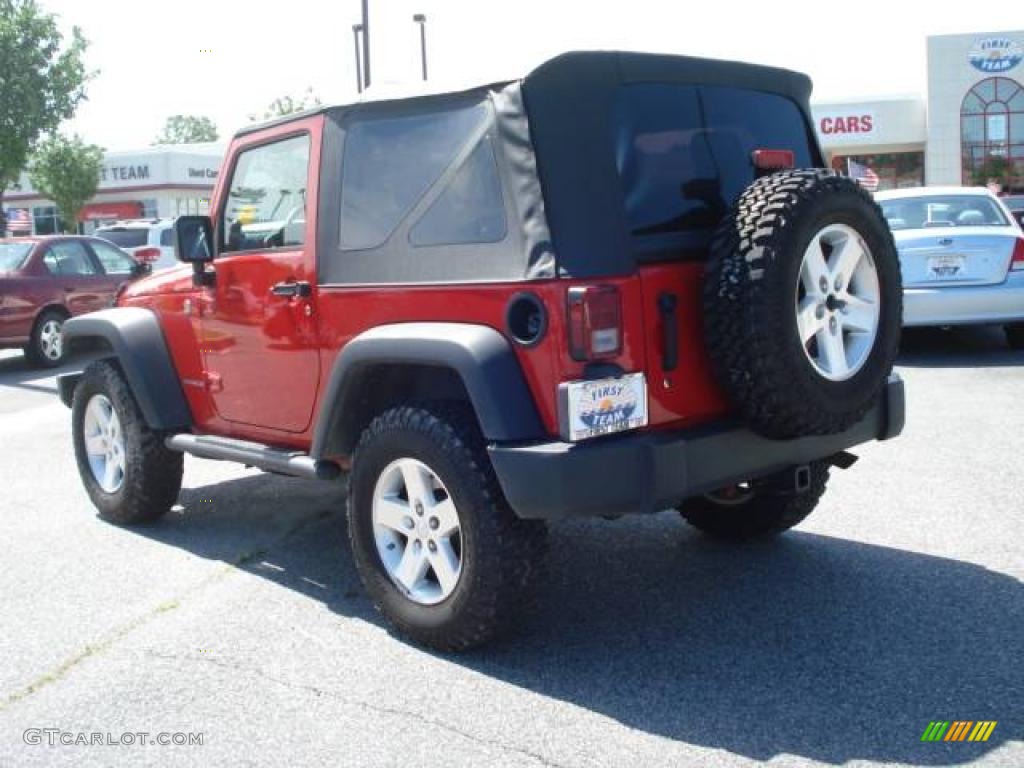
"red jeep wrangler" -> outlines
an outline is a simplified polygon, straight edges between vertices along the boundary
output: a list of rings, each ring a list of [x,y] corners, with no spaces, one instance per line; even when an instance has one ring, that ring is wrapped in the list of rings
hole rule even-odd
[[[543,554],[544,519],[678,509],[689,522],[712,534],[741,537],[775,533],[798,523],[818,504],[831,466],[849,467],[851,446],[896,435],[903,428],[903,384],[891,375],[901,321],[901,280],[893,240],[876,204],[856,183],[825,170],[809,116],[810,81],[800,74],[743,64],[630,53],[575,53],[557,57],[522,79],[462,92],[319,109],[244,129],[233,139],[212,200],[212,217],[183,217],[176,222],[177,253],[193,267],[152,276],[123,290],[114,308],[66,322],[66,343],[101,345],[106,357],[60,382],[61,398],[72,407],[74,447],[84,485],[103,519],[126,524],[154,521],[174,504],[182,479],[182,453],[242,463],[280,474],[348,482],[348,533],[356,564],[370,596],[400,632],[436,648],[461,650],[484,642],[509,623]]]

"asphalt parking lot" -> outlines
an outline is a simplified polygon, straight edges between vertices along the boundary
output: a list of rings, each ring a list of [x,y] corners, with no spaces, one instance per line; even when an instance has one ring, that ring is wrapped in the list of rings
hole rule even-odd
[[[341,489],[188,458],[180,508],[156,526],[123,530],[99,521],[79,484],[71,448],[69,412],[56,401],[54,376],[28,369],[19,353],[0,353],[0,542],[0,765],[208,764],[534,766],[814,764],[1023,765],[1024,735],[1024,353],[1009,352],[994,331],[915,332],[906,339],[899,368],[908,386],[908,424],[902,439],[861,449],[861,461],[849,472],[835,472],[819,511],[795,531],[773,542],[735,546],[711,541],[690,530],[673,514],[553,525],[547,571],[535,607],[512,637],[481,652],[451,657],[425,652],[390,635],[364,596],[346,549]],[[203,733],[203,745],[26,745],[29,728],[92,733]],[[920,743],[921,734],[931,720],[997,720],[987,743]]]

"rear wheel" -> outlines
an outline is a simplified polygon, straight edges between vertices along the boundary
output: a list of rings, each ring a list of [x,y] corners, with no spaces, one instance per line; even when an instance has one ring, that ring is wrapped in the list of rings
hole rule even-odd
[[[32,364],[41,367],[55,367],[60,365],[66,360],[66,351],[63,344],[62,331],[66,316],[63,312],[56,310],[47,310],[38,317],[32,331],[29,343],[24,350],[27,357]]]
[[[134,524],[152,522],[168,512],[178,498],[183,474],[183,454],[166,448],[162,436],[147,426],[119,369],[111,362],[101,361],[88,366],[75,389],[72,405],[73,438],[79,473],[88,494],[103,519],[118,524]]]
[[[825,489],[829,474],[829,464],[822,462],[808,464],[809,480],[807,487],[798,493],[793,486],[793,473],[785,473],[777,477],[728,487],[685,502],[678,508],[683,518],[703,532],[722,538],[743,539],[771,536],[789,529],[803,521],[816,507]]]
[[[380,611],[400,632],[424,644],[443,650],[462,650],[483,644],[509,626],[543,555],[545,529],[543,523],[519,520],[505,502],[487,456],[483,441],[471,416],[461,408],[397,407],[378,416],[363,433],[354,455],[348,495],[349,532],[355,563],[366,589]]]
[[[1015,350],[1019,350],[1024,349],[1024,323],[1004,325],[1004,330],[1008,345]]]

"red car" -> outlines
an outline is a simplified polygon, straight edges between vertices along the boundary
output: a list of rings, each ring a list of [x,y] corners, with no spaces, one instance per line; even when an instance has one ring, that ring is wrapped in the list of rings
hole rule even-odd
[[[61,338],[65,319],[111,306],[118,289],[124,282],[146,273],[149,267],[143,260],[147,254],[136,260],[114,245],[98,238],[73,236],[0,239],[0,348],[23,348],[28,359],[35,365],[49,367],[60,365],[66,357]]]

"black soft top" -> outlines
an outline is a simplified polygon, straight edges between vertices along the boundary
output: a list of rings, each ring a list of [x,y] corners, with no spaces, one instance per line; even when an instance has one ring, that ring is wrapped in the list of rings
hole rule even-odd
[[[475,100],[490,100],[496,107],[495,125],[508,160],[506,171],[515,190],[515,207],[522,213],[519,239],[515,246],[521,257],[512,261],[495,253],[493,269],[466,261],[467,275],[543,278],[561,275],[580,277],[627,274],[635,267],[623,210],[623,199],[613,145],[614,101],[622,85],[644,83],[723,86],[777,94],[794,101],[803,115],[814,164],[822,165],[821,153],[814,134],[809,105],[812,84],[808,76],[787,70],[744,63],[672,55],[605,51],[564,53],[546,62],[521,79],[492,83],[458,92],[365,100],[351,105],[320,108],[244,128],[237,136],[323,112],[334,127],[325,138],[323,158],[325,176],[321,184],[321,212],[326,222],[337,218],[343,126],[349,119],[457,108]],[[336,251],[336,224],[320,235],[324,246]],[[512,271],[506,276],[494,270],[504,263]],[[439,254],[439,264],[451,265],[450,255]],[[441,268],[434,270],[433,279],[449,278]]]
[[[621,85],[647,83],[724,86],[778,94],[795,102],[803,113],[816,164],[823,164],[810,117],[809,99],[813,84],[806,75],[782,69],[735,62],[670,55],[621,52],[574,52],[559,56],[538,67],[524,79],[522,87],[546,205],[546,212],[561,270],[575,276],[629,273],[634,267],[612,143],[613,102]]]

